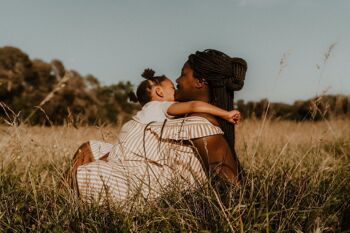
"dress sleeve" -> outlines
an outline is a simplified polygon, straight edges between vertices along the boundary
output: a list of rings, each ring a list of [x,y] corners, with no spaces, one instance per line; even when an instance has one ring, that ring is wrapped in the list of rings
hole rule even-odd
[[[162,123],[157,122],[149,124],[146,130],[148,130],[155,134],[160,138],[164,139],[179,140],[187,140],[199,138],[214,135],[220,134],[224,134],[220,127],[215,126],[212,124],[205,118],[197,116],[192,116],[190,117],[174,119],[169,119]]]
[[[95,160],[97,160],[99,159],[108,153],[111,152],[114,145],[109,143],[104,142],[102,141],[90,140],[89,143],[92,154]]]

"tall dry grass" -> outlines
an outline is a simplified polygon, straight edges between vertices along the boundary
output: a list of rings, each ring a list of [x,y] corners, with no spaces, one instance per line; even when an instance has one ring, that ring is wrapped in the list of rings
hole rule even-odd
[[[229,192],[221,196],[209,185],[190,192],[181,192],[174,187],[156,201],[147,204],[141,208],[134,208],[109,204],[102,206],[84,204],[74,195],[64,181],[64,173],[74,152],[81,143],[90,139],[102,140],[112,142],[117,139],[118,129],[111,127],[82,127],[78,129],[71,127],[28,127],[24,125],[8,127],[0,126],[0,160],[1,164],[0,175],[0,231],[8,232],[19,231],[45,231],[60,232],[64,231],[109,232],[147,232],[152,231],[171,232],[176,231],[197,232],[337,232],[346,229],[346,212],[349,208],[350,178],[350,122],[346,120],[337,120],[317,122],[260,121],[248,120],[242,122],[236,129],[237,144],[236,149],[246,171],[245,180],[240,188],[233,187],[225,190]]]

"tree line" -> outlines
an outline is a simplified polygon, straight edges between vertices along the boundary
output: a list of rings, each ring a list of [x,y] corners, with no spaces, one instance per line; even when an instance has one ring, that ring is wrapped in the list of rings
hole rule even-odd
[[[140,109],[139,105],[128,101],[128,95],[135,87],[128,81],[123,81],[110,85],[102,85],[96,77],[92,75],[83,76],[76,71],[66,69],[62,61],[55,59],[49,62],[38,59],[30,59],[28,55],[16,47],[0,47],[0,123],[15,124],[23,123],[34,124],[54,125],[71,124],[75,125],[88,124],[115,124],[119,125],[130,119],[135,112]],[[322,96],[306,101],[297,101],[291,105],[280,103],[271,103],[266,99],[256,102],[246,102],[242,100],[236,101],[236,107],[241,113],[244,118],[260,118],[267,117],[276,119],[301,120],[320,120],[332,117],[350,117],[350,96],[339,96]]]
[[[255,102],[251,101],[247,102],[240,100],[236,102],[236,108],[240,111],[243,118],[255,118],[259,119],[263,118],[287,120],[293,120],[297,121],[310,120],[316,121],[333,118],[350,118],[350,95],[321,95],[308,100],[300,100],[296,101],[292,104],[280,103],[272,103],[265,99]]]
[[[139,107],[138,105],[128,101],[129,92],[133,89],[133,85],[129,82],[120,82],[110,85],[101,85],[97,78],[92,75],[83,76],[76,71],[66,69],[61,61],[56,59],[50,62],[46,62],[39,59],[35,59],[31,60],[27,54],[17,48],[8,46],[0,48],[0,114],[2,121],[7,123],[24,122],[31,124],[62,124],[66,123],[77,124],[101,124],[105,123],[120,124],[129,119]]]

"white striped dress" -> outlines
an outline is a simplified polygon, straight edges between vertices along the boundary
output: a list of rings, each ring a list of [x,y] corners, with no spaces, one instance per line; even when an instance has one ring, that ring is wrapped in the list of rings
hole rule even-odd
[[[194,148],[188,142],[192,139],[204,137],[217,134],[223,134],[222,130],[218,127],[214,126],[207,120],[201,117],[192,116],[190,117],[172,120],[168,120],[163,123],[154,122],[147,125],[131,120],[123,125],[118,141],[115,145],[97,141],[89,141],[95,161],[79,167],[77,173],[77,178],[80,196],[85,200],[101,201],[107,198],[119,202],[127,200],[147,199],[156,197],[169,187],[174,182],[184,188],[189,187],[194,187],[197,182],[202,182],[207,178],[200,162],[194,152]],[[109,152],[108,162],[97,160],[102,156]]]

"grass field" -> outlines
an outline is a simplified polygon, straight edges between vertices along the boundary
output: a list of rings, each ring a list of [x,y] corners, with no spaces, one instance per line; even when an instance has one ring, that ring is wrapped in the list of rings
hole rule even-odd
[[[236,146],[238,155],[242,162],[246,172],[245,180],[241,188],[233,188],[221,199],[212,187],[204,187],[190,193],[171,190],[160,199],[138,208],[108,204],[103,206],[87,205],[79,201],[64,182],[64,172],[69,166],[69,160],[79,145],[90,138],[112,142],[116,139],[119,130],[112,127],[81,127],[77,129],[72,127],[54,127],[0,126],[0,232],[44,231],[61,232],[81,231],[86,232],[154,232],[271,232],[339,232],[346,229],[346,216],[350,206],[350,120],[336,120],[317,122],[259,121],[248,120],[242,122],[236,129]]]

